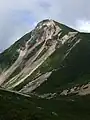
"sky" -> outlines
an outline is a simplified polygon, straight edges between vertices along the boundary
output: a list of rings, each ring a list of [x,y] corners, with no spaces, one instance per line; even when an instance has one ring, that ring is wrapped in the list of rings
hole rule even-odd
[[[22,36],[26,33],[30,31],[34,28],[37,23],[44,19],[48,19],[47,18],[55,20],[59,22],[67,25],[71,27],[80,31],[89,32],[90,32],[90,0],[0,0],[0,52],[7,48]]]

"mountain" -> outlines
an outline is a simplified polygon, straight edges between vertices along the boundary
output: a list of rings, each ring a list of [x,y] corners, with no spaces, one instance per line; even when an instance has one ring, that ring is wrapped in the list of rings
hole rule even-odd
[[[9,97],[11,102],[9,106],[16,106],[17,103],[21,107],[21,111],[29,114],[30,112],[28,110],[32,111],[32,109],[38,111],[41,107],[40,114],[41,118],[35,118],[36,119],[44,119],[49,120],[53,119],[56,120],[61,118],[61,120],[78,120],[82,119],[83,120],[87,120],[84,118],[90,119],[89,110],[90,112],[90,107],[88,106],[90,98],[89,93],[90,95],[90,33],[82,33],[66,26],[53,20],[46,19],[38,23],[35,29],[25,35],[17,41],[11,46],[2,53],[0,55],[0,83],[1,89],[0,87],[1,92],[0,93],[1,97],[1,101],[2,105],[7,104],[7,100],[9,103]],[[22,114],[17,106],[15,112],[19,110],[19,113],[15,113],[18,115]],[[22,104],[26,104],[26,111],[23,111],[24,106]],[[34,106],[31,105],[30,101],[34,101]],[[3,107],[4,115],[6,107]],[[22,116],[23,120],[28,120],[28,118],[24,118]],[[10,109],[8,105],[6,109]],[[44,116],[47,114],[48,118]],[[30,117],[29,117],[29,119],[35,119]],[[40,107],[38,110],[38,104]],[[86,109],[89,112],[85,112]],[[42,111],[44,115],[42,115],[41,111]],[[19,95],[18,100],[16,99]],[[18,102],[24,100],[20,103]],[[27,104],[29,104],[29,109]],[[81,107],[83,109],[80,111]],[[82,111],[84,113],[82,116]],[[7,116],[11,114],[5,115]],[[10,117],[7,119],[11,119]]]

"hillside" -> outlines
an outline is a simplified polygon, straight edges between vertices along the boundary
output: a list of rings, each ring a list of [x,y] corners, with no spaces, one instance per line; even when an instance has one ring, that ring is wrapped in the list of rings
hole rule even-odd
[[[10,47],[0,54],[0,84],[1,88],[0,92],[1,96],[1,106],[3,109],[5,116],[12,120],[15,114],[19,115],[21,120],[26,120],[30,119],[33,120],[34,118],[31,119],[30,117],[33,113],[32,111],[36,110],[34,116],[39,114],[37,111],[39,111],[41,118],[35,118],[35,120],[42,119],[49,120],[59,120],[61,117],[61,120],[89,120],[90,118],[89,112],[90,110],[89,104],[90,96],[90,39],[90,33],[82,33],[66,26],[53,20],[46,19],[42,21],[30,32],[25,35],[17,41]],[[6,109],[12,109],[15,108],[15,110],[12,115],[12,118],[10,118],[10,114],[6,114]],[[39,106],[44,110],[38,110],[37,106]],[[9,103],[11,107],[3,105]],[[32,100],[34,105],[30,105]],[[19,114],[15,112],[19,110]],[[22,115],[22,112],[25,118],[24,119]],[[16,99],[18,95],[20,98]],[[23,111],[23,109],[24,108],[27,110]],[[28,119],[28,114],[30,114]],[[3,97],[6,96],[6,98]],[[20,104],[19,102],[20,99]],[[3,120],[3,116],[2,119]]]
[[[62,96],[59,98],[51,99],[47,99],[36,97],[32,95],[30,97],[26,96],[24,96],[21,94],[16,93],[14,92],[6,91],[2,89],[0,89],[0,109],[1,107],[0,114],[0,120],[61,120],[89,120],[90,118],[90,96]]]

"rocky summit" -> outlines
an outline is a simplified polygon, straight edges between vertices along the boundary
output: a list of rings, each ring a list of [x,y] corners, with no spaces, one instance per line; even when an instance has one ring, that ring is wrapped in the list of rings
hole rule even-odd
[[[22,37],[11,46],[3,52],[0,55],[0,97],[2,105],[0,105],[3,109],[3,112],[0,112],[0,120],[6,120],[7,117],[10,120],[45,120],[77,120],[90,120],[90,108],[87,104],[90,99],[89,93],[90,95],[90,33],[82,33],[66,26],[53,20],[46,19],[40,22],[33,30]],[[12,116],[4,110],[11,110]],[[6,103],[10,104],[5,106]],[[86,104],[83,107],[82,104]],[[89,110],[86,113],[85,110]],[[82,115],[83,111],[85,113]],[[25,109],[26,104],[26,111]]]

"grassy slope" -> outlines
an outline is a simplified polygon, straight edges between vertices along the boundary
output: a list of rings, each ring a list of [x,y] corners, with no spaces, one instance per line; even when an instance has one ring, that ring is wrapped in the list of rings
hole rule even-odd
[[[61,97],[57,99],[48,100],[44,99],[38,99],[34,97],[30,98],[14,93],[6,91],[0,90],[0,120],[89,120],[90,118],[90,96],[85,96],[83,97],[77,96]],[[40,109],[41,106],[44,109]]]
[[[15,62],[18,57],[18,55],[19,55],[17,51],[20,47],[20,46],[24,44],[25,41],[29,40],[31,36],[31,32],[29,33],[28,33],[22,37],[11,46],[3,52],[0,54],[0,66],[1,70],[7,69],[8,68]]]
[[[62,53],[64,53],[65,49],[67,49],[67,45],[63,45],[65,46],[61,49],[60,49],[59,53],[55,53],[55,57],[52,57],[51,62],[52,60],[51,64],[53,67],[54,63],[56,67],[56,64],[58,68],[61,68],[59,69],[58,70],[53,72],[52,74],[44,84],[39,87],[36,91],[36,92],[43,93],[50,92],[54,92],[59,91],[57,90],[62,88],[66,89],[64,88],[75,86],[77,84],[85,84],[89,82],[90,82],[90,34],[80,33],[78,37],[82,39],[80,43],[75,46],[77,47],[74,47],[70,53],[62,63],[60,63],[60,59],[62,58],[59,59],[57,59],[57,57],[60,58],[58,57],[64,54],[61,54],[59,55],[60,51]],[[56,61],[55,60],[56,57]],[[63,66],[65,67],[62,67]]]
[[[42,120],[42,119],[44,120],[44,118],[48,118],[49,116],[50,115],[45,114],[43,110],[39,108],[38,107],[35,103],[34,104],[33,98],[27,97],[24,96],[16,93],[3,90],[0,90],[0,120]]]

